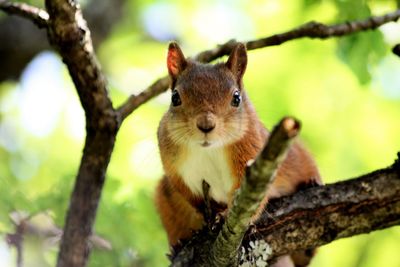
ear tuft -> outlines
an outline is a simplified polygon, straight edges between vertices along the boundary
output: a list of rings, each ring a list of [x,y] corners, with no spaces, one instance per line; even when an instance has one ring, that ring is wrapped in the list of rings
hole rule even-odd
[[[241,83],[242,79],[243,76],[246,69],[247,63],[247,53],[245,45],[242,43],[238,43],[233,49],[225,65],[230,69],[237,79],[237,83]]]
[[[169,45],[168,49],[167,64],[168,71],[170,75],[173,79],[176,79],[182,71],[186,68],[187,64],[187,62],[179,46],[176,42],[171,42]]]

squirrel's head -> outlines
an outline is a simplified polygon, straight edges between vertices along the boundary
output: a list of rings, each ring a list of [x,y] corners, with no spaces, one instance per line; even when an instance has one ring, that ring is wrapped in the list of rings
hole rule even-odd
[[[176,143],[182,145],[190,145],[208,147],[217,147],[229,144],[241,139],[247,129],[248,120],[247,99],[243,87],[243,76],[247,63],[247,55],[245,45],[240,42],[235,46],[226,62],[214,65],[201,63],[186,59],[178,45],[174,42],[169,45],[167,61],[168,70],[171,80],[171,103],[166,120],[169,137]]]

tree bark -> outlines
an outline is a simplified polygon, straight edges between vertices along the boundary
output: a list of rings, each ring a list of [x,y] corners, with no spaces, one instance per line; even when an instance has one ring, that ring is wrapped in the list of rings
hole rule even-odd
[[[236,265],[237,259],[237,252],[252,217],[265,197],[265,192],[274,179],[276,171],[285,158],[288,150],[294,138],[298,135],[300,128],[300,123],[293,118],[287,117],[281,120],[278,125],[274,127],[269,137],[266,145],[253,164],[249,165],[246,170],[246,175],[241,186],[237,191],[233,200],[233,203],[228,212],[228,215],[215,241],[210,248],[211,249],[210,256],[205,256],[211,261],[206,266],[212,266],[219,267]]]
[[[335,240],[389,227],[400,224],[400,163],[398,159],[394,165],[385,169],[378,170],[355,179],[348,180],[324,186],[319,186],[306,189],[289,196],[271,200],[259,221],[247,232],[242,245],[248,247],[250,241],[261,239],[265,240],[273,252],[268,260],[271,264],[277,257],[299,250],[311,249],[331,242]],[[171,266],[212,266],[213,262],[210,258],[198,256],[205,253],[204,249],[210,246],[217,235],[204,229],[196,235],[172,257]]]
[[[105,178],[106,172],[114,145],[116,136],[120,123],[119,117],[112,106],[107,90],[106,80],[101,71],[100,67],[94,54],[90,34],[77,3],[66,0],[46,0],[46,6],[49,16],[48,36],[51,44],[58,50],[69,71],[76,88],[86,116],[86,139],[82,157],[68,211],[57,264],[57,267],[86,266],[90,252],[88,240],[91,234]]]

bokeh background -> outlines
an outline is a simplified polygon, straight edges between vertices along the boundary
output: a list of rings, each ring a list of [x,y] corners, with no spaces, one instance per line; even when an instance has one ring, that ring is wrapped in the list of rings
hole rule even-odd
[[[270,129],[283,115],[293,115],[303,122],[301,138],[315,157],[325,182],[329,183],[357,176],[391,164],[400,148],[400,59],[390,52],[391,48],[400,41],[400,23],[390,23],[377,30],[325,41],[304,39],[249,52],[249,64],[244,78],[245,86],[263,122]],[[108,79],[111,97],[116,107],[130,95],[138,93],[159,77],[166,74],[165,58],[168,41],[177,39],[188,56],[233,38],[244,41],[263,37],[288,30],[310,20],[332,24],[396,10],[398,3],[393,0],[368,1],[362,0],[314,0],[182,1],[127,0],[114,2],[122,12],[112,23],[113,28],[97,47],[98,58]],[[44,50],[31,60],[17,80],[3,79],[0,85],[0,267],[15,266],[16,249],[7,245],[6,235],[16,230],[9,213],[17,211],[35,215],[35,225],[40,228],[53,223],[62,227],[82,149],[84,138],[84,115],[68,73],[56,53]],[[94,230],[113,245],[111,251],[96,249],[92,252],[89,267],[109,266],[167,266],[167,240],[153,205],[153,194],[155,186],[162,173],[157,147],[156,132],[159,120],[168,107],[170,95],[168,91],[136,110],[125,122],[120,131],[108,170],[107,177]],[[367,267],[400,267],[400,227],[388,229],[337,241],[322,247],[313,262],[312,267],[358,266]],[[38,235],[25,236],[23,250],[24,267],[54,266],[58,244]],[[42,1],[30,0],[33,5],[42,6]],[[90,0],[82,2],[83,8],[91,4]],[[107,0],[91,0],[99,5]],[[4,14],[0,14],[0,23],[7,18]]]

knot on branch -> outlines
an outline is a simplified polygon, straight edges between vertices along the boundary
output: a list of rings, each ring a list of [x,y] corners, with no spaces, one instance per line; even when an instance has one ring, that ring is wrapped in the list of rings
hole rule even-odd
[[[314,21],[310,21],[303,26],[299,28],[299,31],[304,32],[304,35],[307,35],[306,31],[307,33],[308,31],[308,36],[310,37],[327,38],[331,36],[330,29],[329,27],[324,24]]]
[[[87,117],[86,122],[86,129],[88,134],[92,133],[103,132],[108,133],[114,135],[117,133],[121,124],[121,120],[117,113],[117,112],[110,110],[106,110],[106,111],[96,114]]]
[[[84,44],[89,41],[91,42],[87,35],[91,33],[90,32],[85,23],[81,23],[77,24],[78,23],[73,22],[66,24],[61,23],[63,22],[55,22],[51,19],[49,24],[52,25],[48,31],[49,39],[53,45],[57,46],[64,51],[68,51],[81,44]],[[90,49],[91,51],[94,49]],[[87,48],[89,47],[85,46]]]

